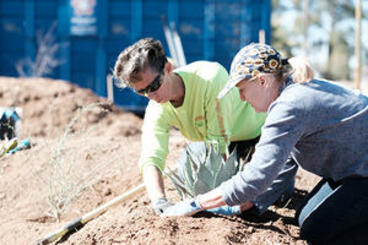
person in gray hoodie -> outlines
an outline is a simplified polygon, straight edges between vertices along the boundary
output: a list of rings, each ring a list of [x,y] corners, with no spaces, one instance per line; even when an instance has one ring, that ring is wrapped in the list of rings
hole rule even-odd
[[[231,209],[232,206],[252,200],[269,187],[280,171],[288,158],[292,158],[302,168],[323,178],[306,197],[300,208],[296,213],[296,218],[300,227],[300,237],[312,244],[368,244],[368,114],[368,97],[328,81],[313,78],[312,68],[304,59],[296,58],[285,59],[271,46],[263,44],[250,44],[239,51],[233,60],[229,80],[226,86],[219,94],[220,99],[236,86],[239,91],[241,99],[250,103],[257,112],[267,112],[268,116],[262,129],[262,133],[250,163],[245,166],[244,170],[229,180],[224,182],[217,188],[194,199],[180,202],[166,210],[163,216],[189,216],[203,210],[216,209]]]

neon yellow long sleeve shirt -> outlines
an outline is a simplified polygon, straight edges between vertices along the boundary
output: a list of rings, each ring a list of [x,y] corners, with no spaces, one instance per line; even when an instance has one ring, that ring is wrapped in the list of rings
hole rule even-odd
[[[236,141],[252,139],[260,135],[261,129],[266,117],[265,113],[256,113],[249,103],[242,102],[236,87],[225,97],[220,100],[216,99],[217,95],[224,86],[228,80],[228,74],[225,68],[216,62],[198,61],[177,69],[174,72],[182,78],[185,88],[185,94],[183,104],[179,107],[175,107],[169,102],[161,104],[151,100],[147,106],[142,130],[142,150],[139,163],[141,171],[146,166],[153,165],[163,171],[166,158],[169,152],[168,148],[169,138],[169,130],[171,126],[179,129],[183,136],[192,141],[217,141],[223,150],[232,141]]]

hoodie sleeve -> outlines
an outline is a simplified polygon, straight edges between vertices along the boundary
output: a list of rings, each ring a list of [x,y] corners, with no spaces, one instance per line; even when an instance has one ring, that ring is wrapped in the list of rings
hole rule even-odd
[[[274,102],[270,107],[265,124],[262,129],[261,137],[259,142],[256,146],[256,149],[251,161],[247,164],[242,172],[240,172],[231,179],[223,183],[220,187],[223,199],[229,206],[237,205],[254,199],[271,185],[273,181],[278,175],[293,148],[304,132],[303,115],[303,110],[284,102]]]

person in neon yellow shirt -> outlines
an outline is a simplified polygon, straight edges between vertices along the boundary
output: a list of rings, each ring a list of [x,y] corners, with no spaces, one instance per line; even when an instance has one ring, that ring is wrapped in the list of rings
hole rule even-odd
[[[216,100],[217,96],[228,80],[228,74],[225,68],[217,62],[199,61],[174,69],[172,64],[167,58],[160,42],[151,38],[146,38],[140,40],[120,53],[114,68],[114,76],[121,82],[121,86],[129,86],[139,94],[147,96],[150,100],[145,114],[142,132],[142,150],[139,164],[147,191],[152,203],[153,208],[157,214],[162,214],[166,208],[173,204],[166,200],[162,175],[168,153],[169,131],[171,126],[176,127],[188,140],[198,142],[218,142],[223,153],[231,142],[235,145],[239,142],[255,139],[259,136],[266,117],[265,113],[256,113],[250,104],[241,101],[238,91],[234,89],[224,100]],[[279,178],[275,180],[275,185],[268,190],[257,200],[239,205],[241,211],[255,207],[260,215],[283,194],[291,186],[292,191],[294,184],[294,178],[297,168],[295,164],[286,164],[285,168],[280,174]],[[197,154],[201,154],[203,147],[195,145]]]

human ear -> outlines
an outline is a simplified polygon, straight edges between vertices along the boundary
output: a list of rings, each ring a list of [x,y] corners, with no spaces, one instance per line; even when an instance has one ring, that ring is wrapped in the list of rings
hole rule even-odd
[[[164,68],[164,73],[166,71],[168,74],[172,72],[173,70],[173,65],[168,61],[167,63],[166,61]]]
[[[266,83],[266,79],[264,75],[260,75],[259,77],[259,81],[261,85],[264,85]]]

